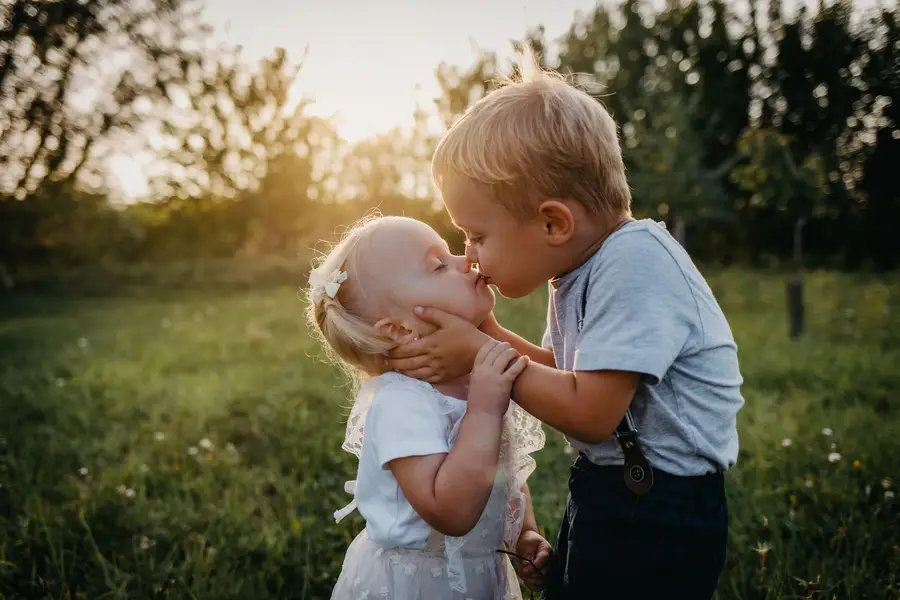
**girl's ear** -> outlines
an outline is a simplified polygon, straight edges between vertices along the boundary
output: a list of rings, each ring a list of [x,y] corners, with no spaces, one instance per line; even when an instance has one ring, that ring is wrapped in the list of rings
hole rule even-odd
[[[401,344],[411,341],[415,336],[413,332],[407,328],[398,320],[391,317],[387,317],[375,323],[374,328],[380,333],[389,337],[396,343]]]

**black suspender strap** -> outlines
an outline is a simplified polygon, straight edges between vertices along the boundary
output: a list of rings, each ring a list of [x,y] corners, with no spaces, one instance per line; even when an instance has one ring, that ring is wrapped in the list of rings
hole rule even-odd
[[[615,431],[615,435],[624,456],[624,483],[634,494],[643,495],[650,491],[653,485],[653,471],[640,446],[638,439],[638,432],[636,428],[629,408]],[[581,295],[580,312],[577,323],[577,328],[580,333],[583,326],[586,313],[590,270],[586,270],[585,281]]]

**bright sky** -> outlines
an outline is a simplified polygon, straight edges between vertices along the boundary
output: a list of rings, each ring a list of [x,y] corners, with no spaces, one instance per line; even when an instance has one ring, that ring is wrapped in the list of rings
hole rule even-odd
[[[393,128],[410,125],[417,103],[430,111],[439,90],[433,73],[441,61],[466,67],[476,60],[474,45],[513,59],[510,40],[522,38],[527,29],[542,23],[550,40],[566,33],[578,9],[587,12],[595,6],[595,0],[330,0],[322,3],[303,0],[207,0],[206,16],[220,40],[244,47],[244,56],[252,61],[271,54],[275,47],[284,47],[292,61],[299,61],[307,44],[310,48],[298,79],[300,91],[315,98],[310,114],[334,117],[341,137],[353,142]],[[110,159],[111,182],[132,198],[147,193],[145,174],[152,156],[122,152]]]
[[[512,55],[509,39],[520,39],[528,27],[543,23],[550,38],[563,34],[573,22],[575,10],[591,10],[594,0],[332,0],[325,2],[291,0],[208,0],[207,17],[222,38],[244,47],[248,59],[270,54],[274,46],[282,46],[297,61],[308,43],[310,49],[299,77],[301,89],[315,96],[314,114],[338,115],[338,128],[343,137],[353,142],[399,125],[410,123],[417,101],[430,108],[430,101],[438,92],[433,72],[441,61],[467,66],[476,60],[472,44]]]
[[[598,3],[594,0],[331,0],[320,2],[305,0],[207,0],[206,16],[221,41],[243,46],[245,57],[254,60],[270,55],[275,47],[284,47],[293,61],[299,60],[308,43],[308,54],[299,78],[300,91],[314,97],[311,114],[334,117],[341,137],[354,142],[398,126],[410,125],[417,103],[430,111],[439,90],[433,73],[441,61],[462,66],[473,65],[476,55],[473,43],[486,50],[497,51],[502,60],[513,56],[510,40],[522,38],[527,29],[542,23],[551,42],[569,30],[577,11],[588,12]],[[153,157],[124,151],[109,161],[113,180],[130,198],[146,194],[146,169]],[[856,0],[861,5],[871,5],[879,0]],[[812,5],[818,0],[800,0]]]

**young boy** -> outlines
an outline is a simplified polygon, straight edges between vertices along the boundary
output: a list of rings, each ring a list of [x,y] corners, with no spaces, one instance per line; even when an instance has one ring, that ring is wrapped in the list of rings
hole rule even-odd
[[[469,372],[486,335],[508,343],[532,360],[514,385],[514,398],[525,410],[564,434],[579,453],[569,478],[569,497],[553,554],[544,572],[544,598],[711,598],[724,562],[728,526],[723,474],[737,459],[736,415],[743,403],[736,345],[727,322],[708,285],[686,253],[659,223],[631,219],[630,196],[614,121],[602,105],[553,74],[542,72],[531,63],[527,79],[500,88],[479,101],[451,128],[434,153],[433,173],[449,214],[467,237],[467,258],[504,297],[521,298],[549,280],[548,323],[541,348],[502,328],[492,317],[478,329],[460,319],[423,306],[421,317],[438,325],[438,331],[392,352],[392,367],[411,376],[435,382]],[[517,551],[532,556],[538,551],[523,544]]]

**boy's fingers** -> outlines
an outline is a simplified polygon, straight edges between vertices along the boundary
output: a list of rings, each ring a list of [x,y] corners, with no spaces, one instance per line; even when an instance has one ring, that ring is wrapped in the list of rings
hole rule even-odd
[[[424,338],[412,341],[400,345],[394,348],[387,353],[387,356],[392,359],[408,358],[418,356],[425,354],[429,342]]]
[[[387,363],[390,368],[396,371],[405,372],[411,371],[425,367],[430,363],[431,359],[425,355],[420,355],[415,357],[392,360],[394,359],[388,359]]]
[[[466,322],[461,318],[436,308],[426,307],[420,307],[416,306],[415,311],[416,315],[421,319],[442,329],[448,328],[461,321]]]
[[[402,374],[415,379],[418,379],[435,383],[429,380],[434,376],[433,368],[432,370],[430,367],[425,367],[406,372],[402,372]]]

